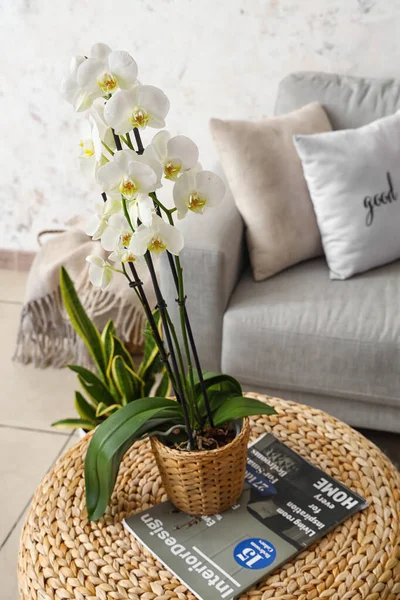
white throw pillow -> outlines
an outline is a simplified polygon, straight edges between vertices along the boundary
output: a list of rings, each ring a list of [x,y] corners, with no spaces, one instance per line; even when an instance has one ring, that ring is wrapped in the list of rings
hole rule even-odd
[[[294,136],[294,140],[303,168],[322,238],[322,242],[332,279],[347,279],[353,275],[387,263],[400,258],[400,113],[380,119],[358,129],[342,130],[333,132]]]

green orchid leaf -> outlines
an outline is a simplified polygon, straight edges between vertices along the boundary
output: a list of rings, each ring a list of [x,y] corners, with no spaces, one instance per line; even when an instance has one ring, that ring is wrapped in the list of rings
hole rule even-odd
[[[210,389],[207,392],[211,410],[212,413],[214,413],[220,405],[229,400],[229,398],[237,396],[237,391],[232,391],[234,390],[223,392],[218,390]],[[207,420],[207,412],[204,397],[202,393],[198,396],[197,403],[199,414],[202,420],[202,425],[204,426]]]
[[[151,432],[153,425],[153,419],[161,418],[170,419],[171,425],[175,423],[180,424],[184,421],[181,408],[175,401],[159,397],[152,398],[142,398],[121,408],[104,421],[97,429],[90,442],[86,457],[85,466],[86,502],[89,520],[98,520],[104,513],[112,493],[115,483],[120,462],[124,454],[134,442],[146,433]]]
[[[206,371],[202,371],[203,377],[204,380],[209,379],[213,377],[221,375],[221,373],[217,372]],[[199,375],[197,369],[194,369],[193,372],[194,384],[198,384],[200,380]]]
[[[112,361],[111,370],[113,381],[122,399],[122,404],[126,404],[138,398],[143,397],[144,389],[144,383],[140,377],[127,365],[121,356],[115,356]]]
[[[141,399],[124,407],[112,415],[97,429],[89,447],[85,463],[86,499],[87,509],[91,519],[95,520],[103,514],[115,483],[120,462],[124,453],[136,440],[146,433],[146,429],[151,430],[152,424],[148,422],[155,419],[156,427],[161,425],[158,417],[162,414],[164,419],[174,423],[183,421],[182,411],[175,401],[172,406],[171,401],[166,405],[165,399],[152,398],[150,399]],[[152,405],[151,409],[145,408]]]
[[[76,292],[74,285],[65,268],[61,266],[60,273],[60,285],[63,302],[73,327],[78,334],[82,339],[104,378],[106,375],[106,359],[103,345],[99,332],[88,316],[83,307]]]
[[[215,426],[219,426],[231,421],[245,417],[255,415],[269,415],[276,414],[276,412],[273,408],[258,400],[252,398],[241,396],[236,397],[232,397],[220,405],[213,414],[213,418]]]
[[[100,402],[102,402],[107,405],[113,405],[120,397],[114,397],[103,381],[96,375],[86,368],[78,365],[68,365],[69,369],[78,374],[78,378],[83,388],[87,393],[96,405]]]
[[[231,392],[232,391],[227,392],[215,390],[209,390],[208,394],[211,410],[213,414],[217,409],[231,398],[237,396],[236,394]]]
[[[205,383],[206,389],[214,389],[220,391],[232,391],[236,393],[236,395],[242,395],[242,389],[240,383],[233,377],[225,374],[209,372],[204,372],[203,377]],[[201,386],[199,381],[195,385],[195,391],[196,395],[201,394]]]
[[[72,418],[70,419],[65,419],[57,421],[52,423],[52,427],[57,428],[68,428],[77,429],[81,428],[88,431],[94,429],[95,425],[91,422],[83,419]]]
[[[114,356],[118,356],[116,355],[122,356],[125,362],[132,370],[136,372],[135,364],[131,355],[125,347],[121,340],[116,336],[114,334]]]
[[[236,396],[242,396],[242,391],[241,386],[237,380],[231,376],[219,373],[205,372],[203,375],[208,397],[211,405],[211,399],[213,398],[214,406],[214,411],[217,407],[217,403],[222,403],[226,399]],[[207,414],[203,395],[199,381],[195,386],[195,392],[197,396],[197,401],[199,412],[202,417],[206,417]]]
[[[95,407],[88,402],[79,391],[75,391],[75,407],[81,419],[92,422],[95,426],[97,424],[96,419],[96,411]]]
[[[114,354],[114,350],[115,340],[114,342],[115,328],[114,323],[110,320],[105,326],[101,335],[101,339],[103,344],[105,354],[105,358],[107,367],[107,371]]]

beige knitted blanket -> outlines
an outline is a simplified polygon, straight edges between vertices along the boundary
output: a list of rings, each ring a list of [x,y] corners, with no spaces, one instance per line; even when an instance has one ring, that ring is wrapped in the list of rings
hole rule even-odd
[[[116,273],[111,283],[106,290],[93,287],[88,278],[88,264],[85,259],[90,254],[99,255],[106,259],[107,254],[102,248],[99,242],[93,242],[82,230],[74,229],[56,235],[48,240],[39,251],[29,273],[14,359],[24,363],[32,363],[38,367],[62,367],[68,363],[87,364],[88,358],[83,344],[72,328],[62,304],[59,282],[59,273],[61,265],[65,267],[73,280],[82,304],[98,328],[102,329],[109,319],[113,320],[119,337],[129,346],[132,352],[140,351],[143,341],[143,332],[146,320],[143,310],[134,292],[123,275]],[[156,302],[152,285],[146,267],[142,266],[138,271],[151,307],[155,306]]]

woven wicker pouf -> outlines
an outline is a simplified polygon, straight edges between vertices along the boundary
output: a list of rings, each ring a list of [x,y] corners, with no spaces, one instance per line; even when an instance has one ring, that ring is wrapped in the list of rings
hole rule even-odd
[[[86,517],[83,471],[83,461],[88,442],[88,437],[79,442],[57,461],[35,493],[22,533],[18,564],[20,592],[23,600],[58,600],[65,599],[88,600],[142,600],[195,599],[188,590],[123,528],[121,522],[124,517],[166,499],[148,441],[137,442],[124,457],[113,496],[105,516],[98,523],[89,523]],[[272,432],[287,445],[368,500],[369,508],[351,518],[242,596],[241,600],[266,600],[274,597],[283,600],[310,600],[324,598],[331,600],[400,600],[400,475],[388,459],[370,442],[349,427],[318,410],[279,399],[250,394],[273,405],[279,414],[270,417],[257,417],[251,420],[253,439],[266,431]]]

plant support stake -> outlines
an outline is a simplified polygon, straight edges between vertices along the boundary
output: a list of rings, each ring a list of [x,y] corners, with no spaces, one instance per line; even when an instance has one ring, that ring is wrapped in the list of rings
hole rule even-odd
[[[163,341],[160,335],[149,303],[143,288],[143,283],[140,279],[133,263],[132,262],[128,262],[134,281],[129,284],[131,287],[135,287],[139,296],[139,298],[143,307],[148,321],[152,329],[155,341],[160,352],[161,358],[165,366],[171,381],[171,384],[178,401],[180,403],[180,395],[178,392],[174,375],[169,362],[168,355],[165,349]],[[102,197],[104,202],[108,201],[106,193],[102,192]],[[119,138],[114,134],[115,138],[119,143]]]
[[[182,402],[181,403],[189,440],[189,446],[192,451],[195,447],[193,433],[189,418],[186,400],[179,375],[179,372],[176,357],[166,316],[167,305],[162,295],[158,282],[151,256],[149,250],[145,255],[145,259],[148,267],[157,299],[157,307],[159,308],[164,330],[168,348],[170,353],[173,370],[177,375],[177,385]]]
[[[157,325],[154,319],[150,305],[143,289],[143,284],[139,277],[133,262],[128,262],[134,280],[133,284],[134,284],[140,296],[141,301],[146,314],[146,317],[152,329],[157,346],[160,352],[161,358],[165,366],[177,399],[180,403],[180,398],[178,393],[174,375],[169,362],[168,355],[165,349],[164,344],[158,330]],[[131,282],[129,286],[133,287]]]
[[[205,404],[208,419],[211,427],[214,427],[210,404],[203,376],[199,358],[191,326],[190,321],[185,302],[186,298],[185,298],[183,306],[184,310],[184,317],[188,336],[195,364],[199,379],[199,381]],[[179,293],[179,287],[178,276],[174,260],[171,254],[167,252],[168,259],[177,292]]]
[[[119,137],[115,132],[113,128],[112,131],[113,135],[117,150],[120,151],[122,150],[122,145]]]
[[[187,333],[199,379],[201,389],[205,404],[208,419],[211,427],[214,427],[211,409],[205,383],[195,342],[186,305],[186,297],[180,301],[178,296],[177,302],[183,302],[184,317]],[[169,251],[167,251],[168,260],[178,295],[179,297],[179,280],[175,263],[173,257]],[[161,216],[161,211],[159,206],[155,203],[155,209],[158,215]],[[177,256],[177,261],[179,265],[181,269],[179,258]],[[168,214],[171,223],[172,216]]]
[[[135,127],[134,130],[135,139],[137,144],[138,148],[137,154],[142,155],[144,151],[144,146],[143,146],[141,138],[140,133],[137,127]]]

